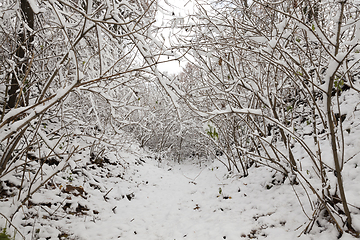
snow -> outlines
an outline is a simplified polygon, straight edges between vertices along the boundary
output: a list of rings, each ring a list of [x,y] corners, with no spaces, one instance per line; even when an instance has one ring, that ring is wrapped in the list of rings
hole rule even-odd
[[[31,7],[32,11],[36,14],[40,13],[40,10],[38,6],[37,5],[36,0],[27,0]]]
[[[15,217],[16,222],[32,226],[22,228],[22,232],[29,240],[33,234],[40,239],[59,239],[58,236],[65,233],[69,235],[64,239],[137,239],[141,240],[180,239],[200,240],[217,239],[298,239],[302,240],[323,239],[336,239],[336,230],[330,225],[320,234],[301,234],[307,220],[289,183],[274,186],[271,182],[275,171],[262,167],[252,167],[250,176],[241,179],[235,174],[228,173],[225,167],[218,162],[207,162],[201,167],[195,162],[187,162],[180,165],[168,162],[159,163],[147,152],[137,148],[136,152],[121,152],[121,158],[129,164],[125,171],[117,166],[109,165],[104,169],[108,169],[107,178],[95,177],[103,171],[99,168],[80,171],[74,180],[70,182],[63,178],[57,177],[53,180],[59,187],[53,190],[44,189],[34,194],[30,201],[34,204],[45,203],[49,205],[28,206],[24,208],[26,215],[36,213],[37,217],[33,219],[21,220],[19,212]],[[309,211],[301,186],[294,186],[303,201],[304,208]],[[85,191],[63,192],[67,184]],[[86,208],[83,214],[68,214],[76,211],[79,206]],[[0,209],[1,213],[8,207],[9,202],[2,202]],[[356,215],[353,226],[358,226],[360,219]],[[346,233],[342,239],[355,239]],[[39,229],[35,235],[33,229]],[[90,184],[97,184],[98,188]],[[63,175],[69,174],[68,170]],[[66,204],[67,209],[63,210]]]
[[[328,69],[326,71],[325,78],[324,76],[325,83],[319,87],[324,91],[327,92],[329,87],[330,79],[330,77],[334,74],[338,67],[338,61],[334,59],[330,59],[328,66]]]
[[[39,134],[39,135],[49,148],[57,154],[61,154],[61,152],[57,149],[55,144],[47,138],[47,136],[40,128],[37,133]]]
[[[25,107],[20,107],[12,109],[8,112],[8,113],[4,115],[4,121],[6,121],[6,120],[11,118],[20,113],[27,110],[29,108]]]
[[[233,108],[229,106],[226,106],[228,107],[224,110],[215,110],[211,112],[209,112],[209,115],[216,115],[232,113],[249,114],[260,115],[261,113],[261,109],[255,109],[245,108],[241,109]]]
[[[80,137],[83,131],[75,126],[67,134],[68,151],[77,147],[82,150],[67,159],[68,153],[56,145],[60,135],[55,136],[41,128],[32,133],[31,125],[20,146],[32,151],[32,145],[38,144],[36,155],[31,158],[15,149],[14,170],[2,176],[0,183],[0,213],[8,217],[26,239],[140,239],[158,240],[187,239],[201,240],[224,239],[300,239],[304,240],[339,239],[337,230],[324,215],[317,219],[310,233],[304,234],[304,230],[314,215],[313,206],[320,202],[310,190],[306,191],[301,184],[291,185],[288,177],[282,184],[282,175],[277,171],[254,163],[249,170],[249,176],[243,177],[237,172],[230,171],[222,164],[228,161],[225,156],[220,156],[220,161],[213,162],[209,159],[183,159],[181,164],[174,163],[173,159],[158,160],[158,155],[139,147],[135,140],[119,142],[116,138],[127,138],[119,135],[98,145],[96,136],[83,136],[73,140],[75,132]],[[331,148],[325,132],[322,136],[318,135],[319,147],[314,143],[311,125],[304,123],[299,132],[283,123],[281,119],[274,119],[264,113],[268,110],[247,108],[239,109],[228,105],[207,113],[198,112],[203,119],[211,119],[219,115],[246,114],[263,116],[268,121],[283,129],[289,137],[289,143],[296,143],[292,149],[299,171],[296,176],[303,174],[319,196],[328,186],[331,197],[337,192],[337,181]],[[343,142],[346,148],[342,176],[355,230],[360,230],[359,186],[360,152],[359,148],[360,114],[358,109],[359,93],[351,89],[340,96],[341,113],[334,109],[335,113],[346,114],[346,120],[343,124],[344,140],[339,138],[339,147]],[[180,119],[180,96],[187,95],[176,86],[175,78],[166,76],[157,67],[156,51],[146,42],[150,40],[161,46],[149,29],[144,35],[137,33],[135,22],[126,25],[133,41],[178,112]],[[11,110],[5,115],[0,134],[0,141],[9,138],[28,124],[36,124],[33,119],[53,106],[71,92],[77,81],[60,89],[48,89],[56,95],[43,104]],[[240,81],[225,90],[236,95],[237,86],[245,86],[267,105],[271,96],[262,95],[259,85],[252,81],[244,83]],[[271,53],[277,44],[282,45],[282,38],[270,38],[252,36],[248,33],[249,38],[265,47],[253,51]],[[248,135],[273,145],[284,158],[289,156],[288,149],[280,141],[276,142],[276,136],[262,136],[255,130]],[[340,53],[327,64],[325,91],[327,91],[330,77],[336,72],[338,64],[348,55]],[[322,186],[317,167],[318,162],[312,162],[311,157],[319,157],[326,166],[326,186]],[[323,34],[304,25],[310,40],[322,40],[327,43]],[[94,113],[99,126],[101,107],[90,97],[91,108],[87,115]],[[217,55],[211,51],[192,51],[196,54],[200,54],[210,62]],[[287,24],[286,19],[276,25],[279,31],[273,30],[272,37],[284,31]],[[4,188],[15,192],[20,188],[25,189],[21,195],[1,195]],[[65,28],[72,28],[74,24],[59,17],[59,24]],[[202,134],[216,127],[211,121],[205,122]],[[50,165],[43,156],[51,155],[61,162]],[[40,12],[36,0],[28,0],[35,14]],[[24,112],[22,118],[6,126],[9,119]],[[104,156],[92,159],[96,150],[106,153],[107,163]],[[117,18],[118,22],[122,22],[118,10],[106,12]],[[124,111],[141,109],[141,106],[125,106]],[[76,81],[88,74],[78,69]],[[67,80],[60,71],[59,82],[65,86]],[[229,142],[230,150],[238,149],[248,152],[249,148],[235,147]],[[183,18],[175,17],[174,26],[183,24]],[[287,66],[287,61],[275,59],[273,63]],[[336,216],[343,228],[344,214]],[[178,52],[163,52],[173,57],[179,57]],[[7,224],[5,218],[0,217],[0,228]],[[120,1],[120,5],[131,7],[129,1]],[[115,109],[119,106],[111,105],[111,114],[117,115]],[[345,232],[341,239],[355,239]],[[86,125],[84,120],[72,118],[71,120]],[[276,151],[268,153],[269,158],[276,158]],[[300,62],[300,56],[291,55],[290,50],[288,55]],[[336,204],[334,209],[342,210],[341,204]],[[177,137],[185,130],[180,126]],[[102,134],[98,142],[109,136]],[[74,52],[69,50],[70,57],[75,58]],[[67,124],[64,117],[61,127]],[[7,186],[7,181],[17,187]],[[131,119],[122,122],[132,124]],[[209,34],[209,29],[205,29],[204,34]],[[355,36],[358,42],[359,30]],[[45,4],[55,4],[54,0]],[[43,186],[45,179],[50,180]],[[291,88],[284,84],[282,88]],[[31,140],[31,134],[37,135]],[[11,234],[15,230],[9,227]],[[17,233],[16,239],[22,239]],[[284,168],[291,168],[285,163]],[[103,98],[111,100],[100,93]],[[28,200],[28,192],[32,194]]]
[[[268,43],[271,48],[275,48],[277,42],[276,38],[272,38]]]
[[[283,32],[285,28],[287,23],[287,19],[284,19],[283,21],[276,25],[276,27],[280,30],[278,31]]]

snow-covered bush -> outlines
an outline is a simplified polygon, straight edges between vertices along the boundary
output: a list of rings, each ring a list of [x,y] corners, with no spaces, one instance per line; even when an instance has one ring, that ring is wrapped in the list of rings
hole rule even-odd
[[[49,180],[66,168],[75,169],[86,163],[100,164],[106,160],[119,158],[117,152],[121,150],[121,143],[128,141],[127,135],[122,129],[129,125],[140,125],[143,111],[137,91],[147,84],[150,75],[168,95],[170,82],[160,74],[156,67],[157,57],[163,53],[162,44],[156,40],[152,25],[155,19],[156,3],[145,1],[99,1],[95,0],[77,1],[58,0],[54,1],[11,0],[0,3],[0,37],[1,41],[0,54],[0,105],[0,184],[9,184],[16,187],[16,200],[6,216],[11,220],[31,197],[36,192]],[[82,159],[89,155],[93,159]],[[176,101],[174,96],[169,98]],[[130,118],[134,113],[136,117]]]
[[[356,76],[359,71],[358,51],[359,37],[358,19],[359,9],[353,1],[334,2],[330,1],[288,1],[276,2],[264,0],[258,1],[222,1],[199,2],[196,13],[184,21],[182,42],[175,47],[185,49],[193,60],[193,66],[186,71],[196,71],[195,83],[187,84],[182,97],[191,109],[206,121],[213,121],[219,136],[214,144],[221,148],[228,158],[228,162],[222,162],[230,169],[235,168],[246,177],[248,168],[253,162],[263,164],[276,170],[288,178],[291,184],[299,184],[310,189],[319,203],[313,211],[309,226],[324,212],[341,233],[345,230],[358,236],[358,229],[354,229],[348,203],[345,195],[343,169],[350,156],[346,153],[344,124],[349,113],[355,109],[359,99],[354,94],[360,90]],[[346,99],[355,97],[350,107]],[[213,140],[213,134],[209,134],[209,138]],[[343,91],[349,90],[349,95]]]

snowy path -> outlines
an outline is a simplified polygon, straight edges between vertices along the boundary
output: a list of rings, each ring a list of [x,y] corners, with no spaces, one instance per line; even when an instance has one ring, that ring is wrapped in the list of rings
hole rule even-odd
[[[46,206],[31,208],[38,217],[35,221],[31,218],[27,220],[30,224],[24,228],[24,233],[31,237],[35,229],[39,229],[37,240],[58,239],[58,236],[64,236],[60,239],[98,240],[118,239],[133,240],[214,240],[268,239],[285,240],[297,239],[304,240],[335,240],[337,234],[332,225],[326,222],[322,223],[324,228],[317,228],[317,234],[302,235],[297,238],[308,222],[300,207],[292,188],[288,183],[280,185],[271,185],[275,173],[263,167],[253,167],[249,176],[245,178],[231,177],[226,174],[226,169],[217,162],[201,169],[196,165],[177,165],[170,167],[166,165],[159,167],[154,159],[141,156],[145,163],[139,161],[139,157],[129,154],[123,158],[130,164],[125,172],[118,166],[108,165],[103,168],[89,168],[95,179],[91,181],[84,175],[80,175],[70,184],[83,186],[86,196],[81,196],[60,192],[56,189],[48,192],[39,192],[32,200],[47,201],[46,196],[53,201],[69,206],[65,213],[56,204],[52,204],[50,209],[46,211]],[[341,239],[346,240],[353,239],[350,235],[345,234]],[[47,222],[49,212],[57,212],[52,215],[52,220]],[[80,205],[85,206],[85,210],[78,211]],[[103,190],[93,186],[97,182]],[[103,195],[108,192],[105,200]]]
[[[109,202],[99,199],[98,201],[102,207],[99,214],[91,220],[87,219],[83,222],[73,223],[70,230],[84,239],[109,239],[174,240],[183,239],[204,240],[227,239],[295,239],[301,230],[294,232],[295,228],[299,227],[307,220],[299,210],[298,206],[290,207],[296,201],[295,196],[288,187],[288,193],[276,186],[270,191],[266,191],[264,185],[269,179],[263,178],[251,183],[246,179],[223,179],[224,169],[213,166],[200,169],[194,165],[177,166],[170,170],[157,167],[155,163],[147,162],[142,166],[136,166],[136,170],[131,175],[133,185],[128,185],[128,190],[124,192],[124,183],[120,182],[114,185],[114,189],[108,194]],[[130,201],[119,196],[128,194],[133,192],[134,196]],[[300,239],[312,239],[310,235],[300,237]],[[299,212],[290,213],[288,209],[295,210]],[[327,236],[323,239],[332,239]],[[99,208],[98,205],[91,208]]]

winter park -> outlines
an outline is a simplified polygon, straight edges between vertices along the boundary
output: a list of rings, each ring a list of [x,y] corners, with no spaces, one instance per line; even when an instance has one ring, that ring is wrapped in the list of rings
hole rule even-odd
[[[1,0],[0,5],[0,240],[103,240],[114,239],[137,240],[247,240],[251,239],[282,240],[348,240],[360,238],[360,0],[354,0],[30,0]]]

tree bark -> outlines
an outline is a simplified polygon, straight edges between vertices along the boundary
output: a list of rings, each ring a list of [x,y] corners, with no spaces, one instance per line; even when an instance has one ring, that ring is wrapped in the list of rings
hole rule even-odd
[[[26,0],[21,0],[21,9],[24,22],[21,27],[22,29],[19,34],[18,38],[18,42],[16,54],[17,66],[17,73],[12,75],[10,86],[8,93],[9,98],[7,102],[7,108],[10,109],[15,107],[18,100],[19,93],[20,87],[21,89],[20,83],[17,79],[22,80],[25,75],[28,63],[30,59],[24,59],[26,56],[26,49],[30,50],[33,41],[33,37],[29,35],[27,30],[24,25],[24,23],[33,30],[34,27],[34,13],[28,1]],[[26,103],[20,100],[20,105],[24,106]]]

